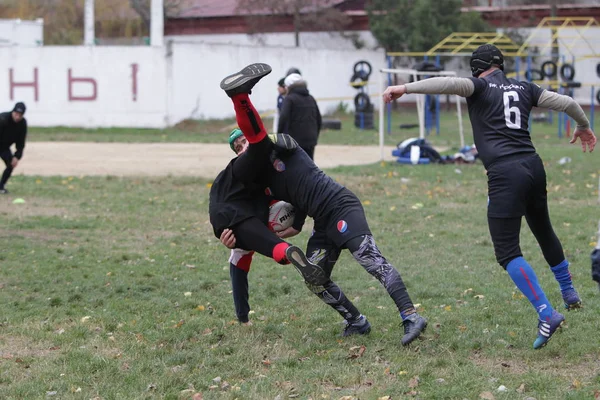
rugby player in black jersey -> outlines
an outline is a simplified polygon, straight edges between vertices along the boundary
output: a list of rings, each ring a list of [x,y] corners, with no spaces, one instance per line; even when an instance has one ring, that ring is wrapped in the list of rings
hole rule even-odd
[[[572,98],[542,89],[537,84],[509,79],[504,73],[504,59],[499,49],[490,44],[479,46],[473,53],[470,62],[473,78],[440,77],[427,79],[417,82],[388,87],[383,94],[384,102],[390,102],[408,93],[435,94],[455,94],[466,98],[476,147],[486,169],[488,178],[488,223],[497,261],[507,272],[516,285],[532,304],[538,313],[538,332],[533,347],[538,349],[544,346],[563,322],[565,317],[553,308],[539,284],[535,272],[523,257],[519,241],[521,221],[524,216],[559,284],[565,306],[568,310],[581,307],[581,300],[573,284],[562,246],[553,229],[548,212],[545,170],[542,161],[536,152],[529,133],[529,116],[533,107],[541,107],[564,112],[576,121],[577,127],[570,142],[574,143],[580,138],[583,151],[593,151],[596,142],[596,138],[582,109]]]
[[[257,63],[249,65],[239,72],[228,76],[221,81],[221,87],[232,100],[238,125],[249,143],[248,148],[235,163],[245,167],[234,176],[246,185],[255,185],[265,188],[267,193],[275,198],[292,204],[296,210],[296,219],[291,227],[279,233],[280,237],[290,237],[298,234],[302,226],[297,221],[311,215],[314,220],[314,230],[307,245],[308,264],[306,268],[311,271],[303,274],[306,284],[321,299],[335,309],[347,322],[345,333],[367,333],[370,329],[370,324],[349,301],[338,286],[331,279],[331,273],[342,249],[348,249],[363,268],[380,281],[398,308],[404,329],[401,344],[407,345],[418,337],[427,326],[427,320],[417,313],[399,273],[385,258],[378,249],[369,228],[360,200],[349,190],[333,180],[317,167],[307,154],[296,144],[283,144],[279,142],[290,139],[285,135],[277,135],[275,143],[269,139],[259,116],[249,98],[250,91],[260,79],[272,71],[269,65]],[[294,147],[294,149],[274,156],[272,150],[276,147]]]

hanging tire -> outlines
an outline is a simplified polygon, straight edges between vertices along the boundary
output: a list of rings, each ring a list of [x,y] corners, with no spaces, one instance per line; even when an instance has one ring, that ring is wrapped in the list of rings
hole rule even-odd
[[[358,112],[363,112],[367,110],[370,106],[371,104],[369,96],[365,93],[360,92],[356,95],[354,99],[355,110]]]
[[[354,73],[357,74],[361,73],[366,77],[365,82],[369,77],[372,71],[372,67],[370,63],[366,60],[362,60],[355,63],[353,69]]]
[[[566,63],[561,66],[560,71],[560,75],[563,80],[569,81],[573,80],[573,79],[575,75],[575,70],[573,65],[571,64]]]
[[[600,78],[600,63],[598,63],[596,67],[596,72],[598,77]]]
[[[598,103],[599,105],[600,103],[600,89],[599,89],[596,95],[596,99]]]
[[[525,76],[528,81],[539,81],[543,80],[544,76],[544,74],[541,70],[537,70],[533,69],[535,70],[529,70],[525,72]]]
[[[541,66],[541,71],[544,77],[553,78],[556,76],[557,70],[557,64],[552,61],[545,61]],[[550,71],[549,72],[548,67],[550,67]]]
[[[358,70],[360,71],[354,73],[351,78],[350,81],[350,85],[355,88],[358,89],[362,88],[367,82],[369,77],[369,74],[364,70]]]

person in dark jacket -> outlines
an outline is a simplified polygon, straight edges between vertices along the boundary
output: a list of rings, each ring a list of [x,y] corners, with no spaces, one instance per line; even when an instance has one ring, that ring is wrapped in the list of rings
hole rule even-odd
[[[27,132],[27,124],[24,115],[26,108],[24,103],[18,101],[15,105],[12,111],[8,112],[0,113],[0,157],[4,162],[6,167],[0,180],[0,194],[6,194],[9,192],[4,188],[13,171],[17,166],[23,154]],[[10,147],[15,143],[16,151],[13,155]]]
[[[314,159],[314,151],[317,144],[322,122],[322,118],[317,104],[315,100],[309,93],[306,83],[298,73],[292,73],[285,78],[284,82],[287,90],[287,94],[285,98],[279,115],[278,132],[288,134],[293,137],[302,149],[308,154],[311,159]]]

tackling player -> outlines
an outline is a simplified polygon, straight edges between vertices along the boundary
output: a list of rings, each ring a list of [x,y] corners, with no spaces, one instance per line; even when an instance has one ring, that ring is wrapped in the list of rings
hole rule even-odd
[[[452,94],[466,97],[476,147],[487,171],[488,181],[488,223],[497,261],[507,272],[521,292],[527,297],[538,313],[538,333],[533,345],[536,350],[543,347],[563,322],[565,317],[553,308],[539,284],[535,272],[522,255],[519,242],[521,221],[524,216],[558,282],[566,308],[571,309],[581,307],[581,300],[573,284],[562,246],[553,229],[548,212],[546,185],[546,176],[543,164],[532,143],[528,128],[530,112],[534,106],[565,112],[578,123],[570,143],[575,143],[580,138],[583,151],[594,149],[596,138],[582,109],[572,98],[542,89],[538,85],[507,78],[503,71],[503,56],[499,49],[487,43],[479,47],[472,54],[470,61],[473,78],[458,78],[444,77],[427,79],[417,82],[388,87],[383,94],[384,102],[390,102],[408,93],[435,94]]]
[[[427,326],[427,320],[418,314],[409,296],[399,272],[386,260],[377,247],[368,225],[361,202],[351,191],[337,183],[318,168],[306,153],[299,147],[287,153],[282,153],[276,158],[270,157],[274,144],[268,137],[259,115],[250,101],[249,94],[254,85],[271,71],[270,65],[262,64],[253,64],[221,80],[221,87],[233,101],[237,122],[249,143],[248,150],[238,158],[238,163],[246,167],[235,176],[246,184],[263,186],[276,198],[292,204],[296,210],[296,218],[303,213],[314,218],[314,230],[307,246],[310,261],[326,271],[324,276],[303,276],[311,291],[337,311],[348,322],[344,333],[367,333],[370,329],[370,324],[349,301],[338,286],[331,280],[330,275],[342,249],[347,248],[366,271],[379,280],[397,306],[404,328],[404,334],[400,343],[407,345],[419,336]],[[299,233],[298,225],[294,224],[278,234],[282,237],[290,237]],[[286,136],[278,135],[277,142]]]

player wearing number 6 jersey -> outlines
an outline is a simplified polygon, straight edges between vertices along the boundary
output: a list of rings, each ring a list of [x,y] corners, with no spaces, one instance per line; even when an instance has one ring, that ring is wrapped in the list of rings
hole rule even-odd
[[[580,106],[570,97],[547,91],[534,84],[507,78],[503,71],[503,55],[495,46],[488,44],[479,47],[472,55],[470,62],[473,78],[432,78],[408,84],[388,87],[383,95],[384,101],[389,102],[407,93],[436,94],[454,94],[466,97],[476,147],[487,171],[488,181],[488,224],[498,263],[503,266],[516,285],[534,306],[539,315],[538,334],[533,346],[537,350],[545,345],[564,320],[564,316],[553,308],[540,286],[534,271],[522,255],[519,243],[521,221],[524,216],[559,284],[566,309],[580,308],[582,302],[572,283],[568,262],[565,258],[561,244],[552,227],[548,213],[545,169],[532,143],[528,128],[529,115],[534,106],[565,112],[578,123],[571,144],[580,139],[583,151],[593,151],[597,139],[589,127],[589,122]]]

